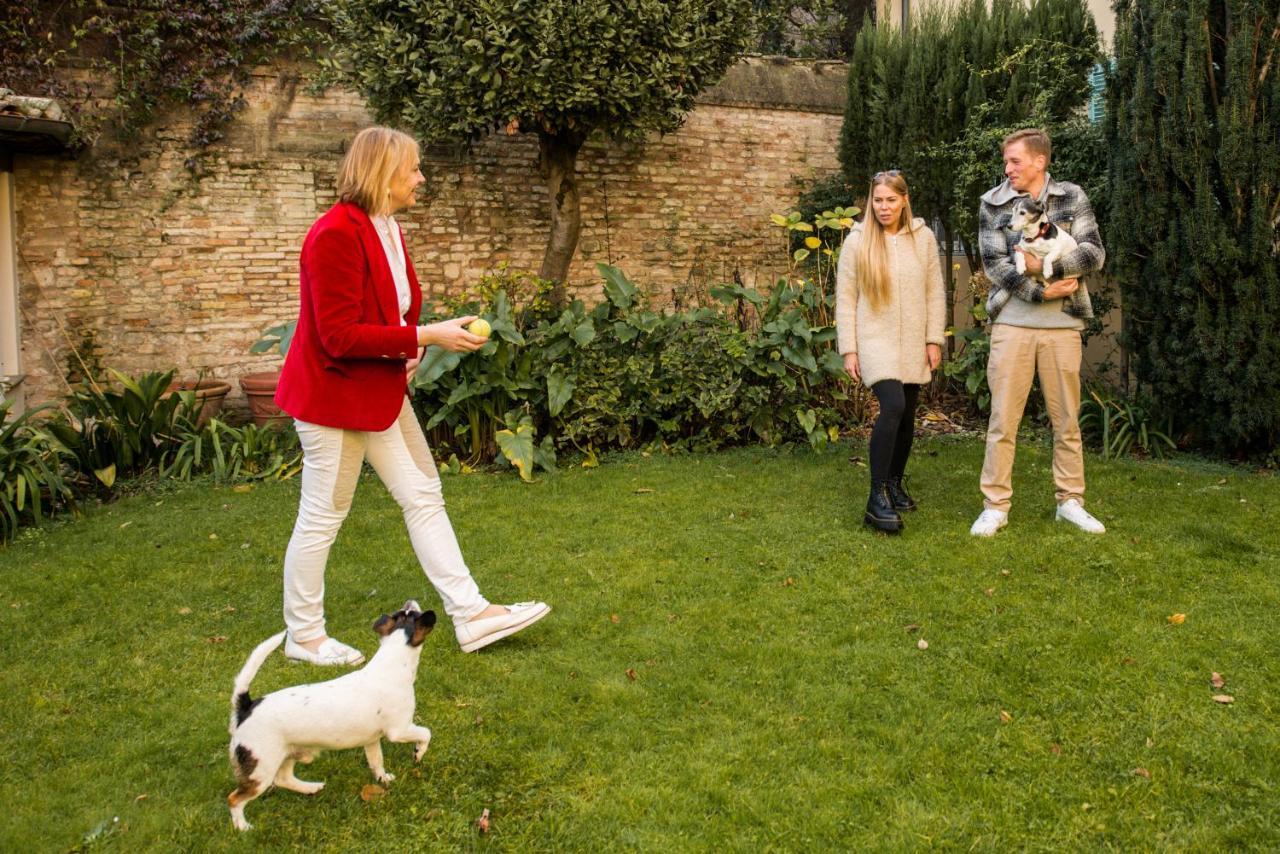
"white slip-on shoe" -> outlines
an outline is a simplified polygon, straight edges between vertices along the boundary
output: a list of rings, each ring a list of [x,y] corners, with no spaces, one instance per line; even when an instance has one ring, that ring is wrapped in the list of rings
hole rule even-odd
[[[517,632],[539,620],[550,612],[550,607],[544,603],[535,601],[508,605],[508,612],[491,617],[464,622],[455,626],[455,633],[462,652],[472,652]]]
[[[1077,499],[1069,499],[1058,505],[1054,521],[1065,520],[1075,525],[1088,533],[1099,534],[1105,533],[1105,526],[1085,509]]]
[[[290,637],[286,639],[284,653],[287,658],[322,666],[358,665],[364,662],[364,655],[357,650],[329,636],[320,646],[317,652],[311,652],[295,642]]]
[[[1007,526],[1008,512],[992,509],[985,509],[971,526],[970,535],[981,537],[992,537],[1002,528]]]

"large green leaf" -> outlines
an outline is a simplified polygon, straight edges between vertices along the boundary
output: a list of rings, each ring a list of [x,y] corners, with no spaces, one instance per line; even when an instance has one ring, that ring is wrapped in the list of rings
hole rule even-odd
[[[428,385],[436,382],[441,376],[457,367],[461,359],[461,354],[445,350],[435,345],[430,345],[426,350],[424,355],[415,372],[414,382],[419,385]]]
[[[620,309],[630,308],[635,302],[638,294],[638,288],[626,278],[625,274],[616,266],[598,263],[596,267],[605,280],[604,288],[607,299],[615,306]]]
[[[559,368],[555,368],[548,374],[547,381],[549,415],[558,416],[572,396],[575,386],[573,378],[566,376]]]
[[[585,346],[591,342],[596,336],[596,331],[593,320],[588,318],[583,320],[580,324],[573,328],[571,336],[576,343],[580,346]]]
[[[522,424],[514,431],[505,429],[495,432],[495,438],[503,455],[519,472],[521,479],[531,483],[534,463],[534,428],[528,424]]]

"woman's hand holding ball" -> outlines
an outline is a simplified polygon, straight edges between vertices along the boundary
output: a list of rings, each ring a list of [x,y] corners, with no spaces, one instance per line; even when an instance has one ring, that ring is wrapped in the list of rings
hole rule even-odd
[[[418,343],[424,346],[435,345],[452,352],[472,352],[481,348],[488,342],[488,323],[476,316],[465,316],[418,327]],[[470,330],[469,326],[475,326],[478,330],[487,333],[482,336]]]

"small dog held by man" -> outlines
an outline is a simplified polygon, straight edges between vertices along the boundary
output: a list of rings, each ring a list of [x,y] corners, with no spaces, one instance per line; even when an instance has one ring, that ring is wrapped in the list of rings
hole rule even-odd
[[[300,780],[294,774],[295,762],[310,763],[320,751],[364,747],[369,766],[378,782],[388,783],[395,778],[384,769],[380,739],[416,744],[414,760],[419,762],[429,746],[432,731],[413,722],[416,704],[414,685],[423,642],[436,623],[434,611],[423,612],[416,601],[410,600],[392,615],[382,614],[372,627],[380,639],[379,648],[368,664],[359,670],[329,681],[294,686],[254,700],[249,693],[250,684],[267,657],[285,640],[283,631],[255,647],[236,679],[231,697],[230,740],[229,753],[238,784],[227,798],[234,826],[241,831],[251,828],[244,815],[245,805],[273,786],[315,795],[325,784]]]
[[[1077,248],[1077,241],[1066,231],[1048,220],[1043,205],[1029,197],[1025,197],[1016,202],[1008,227],[1012,231],[1021,232],[1021,239],[1018,245],[1026,252],[1036,255],[1043,260],[1043,278],[1048,281],[1053,279],[1053,266],[1062,256]],[[1014,262],[1018,273],[1026,274],[1026,259],[1022,253],[1014,252]]]

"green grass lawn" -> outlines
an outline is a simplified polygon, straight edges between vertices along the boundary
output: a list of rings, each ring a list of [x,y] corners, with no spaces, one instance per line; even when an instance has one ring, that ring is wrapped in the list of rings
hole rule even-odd
[[[298,482],[261,485],[246,493],[205,485],[129,498],[73,523],[28,532],[0,553],[0,642],[5,654],[0,712],[0,851],[111,849],[507,850],[945,848],[982,849],[1280,848],[1280,661],[1275,650],[1280,600],[1280,492],[1275,478],[1195,461],[1089,463],[1089,507],[1110,529],[1096,538],[1054,523],[1049,451],[1043,442],[1023,440],[1010,527],[990,542],[970,539],[982,449],[976,439],[919,442],[911,483],[922,507],[898,539],[870,533],[860,525],[867,471],[848,462],[866,449],[847,445],[823,454],[746,450],[709,456],[629,457],[524,484],[507,473],[446,478],[451,517],[483,592],[498,601],[545,598],[555,611],[534,629],[473,656],[460,654],[446,621],[426,643],[417,685],[417,719],[435,732],[423,764],[413,767],[410,745],[386,745],[387,768],[398,776],[385,797],[365,802],[360,789],[371,780],[361,750],[326,753],[298,775],[328,784],[315,798],[275,789],[249,806],[250,834],[235,834],[223,799],[234,785],[226,757],[229,690],[251,647],[280,628],[281,559],[295,515]],[[396,507],[376,479],[367,476],[329,562],[327,601],[330,631],[372,653],[372,621],[410,596],[441,610],[414,559]],[[336,674],[274,655],[255,681],[255,694]],[[482,838],[473,822],[488,807],[493,827]],[[1225,689],[1210,688],[1211,671],[1225,676]]]

